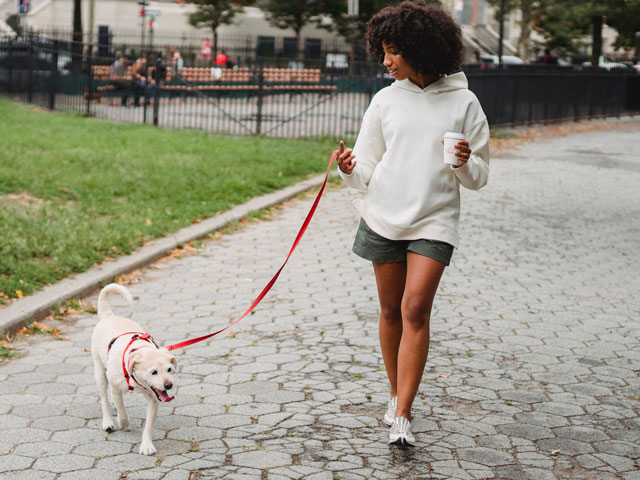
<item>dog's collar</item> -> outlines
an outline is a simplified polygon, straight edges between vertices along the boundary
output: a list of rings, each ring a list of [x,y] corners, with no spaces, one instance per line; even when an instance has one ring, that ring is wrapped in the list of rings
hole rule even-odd
[[[149,333],[143,332],[125,332],[113,338],[108,345],[107,357],[113,344],[121,337],[125,335],[133,335],[123,351],[122,362],[123,373],[130,391],[134,390],[134,387],[129,383],[132,378],[136,384],[142,388],[146,388],[135,379],[133,372],[129,369],[131,360],[131,353],[143,347],[134,348],[129,351],[129,358],[125,361],[127,354],[127,352],[133,343],[138,340],[143,340],[158,348],[158,346]]]

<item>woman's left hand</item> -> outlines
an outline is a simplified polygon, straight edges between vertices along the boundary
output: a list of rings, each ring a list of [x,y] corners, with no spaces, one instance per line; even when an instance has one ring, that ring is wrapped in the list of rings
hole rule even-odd
[[[472,151],[469,146],[468,140],[459,140],[455,147],[456,150],[455,155],[459,158],[459,163],[457,167],[454,166],[454,168],[458,168],[465,165],[469,159]]]
[[[459,162],[458,166],[453,166],[453,168],[459,168],[465,165],[469,159],[472,152],[470,148],[467,140],[459,140],[457,144],[453,147],[456,149],[455,155],[459,158]],[[444,139],[441,139],[441,144],[444,144]]]

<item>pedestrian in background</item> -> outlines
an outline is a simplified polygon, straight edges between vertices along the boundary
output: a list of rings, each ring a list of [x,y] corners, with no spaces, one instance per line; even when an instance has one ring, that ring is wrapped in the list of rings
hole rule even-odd
[[[129,58],[120,52],[116,52],[116,59],[111,66],[109,80],[110,78],[110,84],[114,86],[116,90],[121,90],[121,106],[126,108],[127,104],[128,94],[131,87],[131,83],[132,81],[129,69],[131,62]]]
[[[133,74],[135,86],[135,90],[134,92],[135,98],[134,102],[135,106],[140,106],[140,96],[143,95],[145,104],[149,104],[150,100],[155,94],[156,83],[154,79],[149,77],[147,57],[147,53],[143,51],[133,67]]]
[[[175,77],[180,80],[182,70],[184,67],[184,61],[182,57],[180,52],[176,50],[173,54],[171,59],[174,70]]]
[[[411,408],[422,378],[430,344],[430,316],[434,297],[441,277],[459,241],[460,185],[473,190],[483,187],[487,181],[489,169],[489,129],[486,117],[476,97],[468,88],[467,79],[461,70],[462,48],[461,30],[451,16],[438,4],[405,1],[397,5],[386,7],[372,17],[367,26],[367,47],[397,81],[376,93],[366,112],[353,150],[345,148],[341,141],[338,162],[340,175],[350,187],[364,191],[355,204],[361,216],[353,247],[354,253],[372,262],[377,285],[380,307],[379,335],[382,354],[390,386],[390,399],[382,421],[390,426],[389,443],[404,446],[413,445],[416,439],[411,430]],[[445,132],[463,133],[465,139],[456,143],[458,165],[444,164],[443,136]]]
[[[229,58],[225,50],[222,50],[221,52],[216,55],[215,62],[215,66],[218,67],[226,67],[229,60]]]

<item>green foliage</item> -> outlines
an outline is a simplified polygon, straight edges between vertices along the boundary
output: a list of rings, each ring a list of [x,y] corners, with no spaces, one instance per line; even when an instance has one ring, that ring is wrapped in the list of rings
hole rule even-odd
[[[196,5],[198,10],[188,15],[188,22],[193,26],[197,28],[206,27],[210,29],[215,33],[218,27],[224,24],[231,24],[236,14],[242,12],[241,6],[247,2],[232,0],[186,0]]]
[[[401,0],[359,0],[359,12],[357,16],[349,16],[347,13],[347,2],[344,0],[320,0],[320,10],[331,17],[333,23],[329,25],[319,25],[325,28],[338,32],[350,40],[363,39],[366,31],[366,25],[373,15],[386,6],[397,3]]]
[[[558,51],[575,53],[584,49],[584,38],[588,35],[594,35],[594,25],[597,25],[596,18],[603,17],[606,23],[618,31],[616,46],[634,46],[638,44],[634,33],[640,29],[640,0],[603,0],[599,1],[585,0],[568,0],[561,2],[553,0],[541,0],[534,3],[532,14],[535,28],[545,39],[545,46]],[[517,2],[522,0],[506,0],[510,2]],[[494,3],[500,0],[489,0]]]
[[[318,0],[267,0],[261,4],[261,8],[266,12],[269,23],[279,29],[293,29],[298,37],[301,30],[306,24],[310,23],[311,18],[320,13]]]
[[[20,355],[20,352],[7,345],[0,343],[0,361],[3,360],[7,360],[9,359]]]
[[[640,39],[635,34],[640,31],[640,0],[621,0],[608,11],[606,15],[608,25],[616,29],[618,33],[618,35],[614,45],[617,47],[629,47],[636,48],[636,56],[640,50]]]
[[[131,253],[147,242],[233,207],[259,195],[279,189],[326,169],[328,157],[337,143],[333,140],[301,140],[216,136],[198,131],[170,131],[141,125],[119,124],[61,114],[43,113],[5,101],[0,102],[0,209],[0,298],[32,293],[43,286],[87,269],[108,259]],[[34,126],[38,128],[15,128],[15,125]]]
[[[545,38],[545,46],[558,52],[577,53],[584,49],[583,37],[588,34],[591,21],[587,3],[582,0],[571,0],[561,3],[550,0],[542,0],[533,15],[536,30]]]

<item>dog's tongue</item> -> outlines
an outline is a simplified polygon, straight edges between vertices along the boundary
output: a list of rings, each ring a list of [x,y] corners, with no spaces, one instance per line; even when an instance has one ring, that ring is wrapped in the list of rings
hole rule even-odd
[[[164,390],[158,392],[159,399],[164,403],[167,402],[169,402],[175,398],[174,396],[169,396],[166,390]]]

